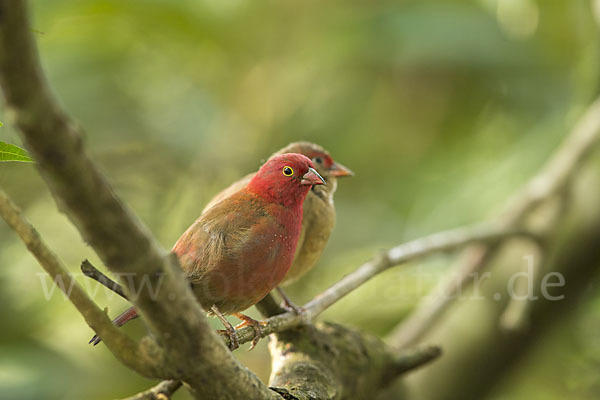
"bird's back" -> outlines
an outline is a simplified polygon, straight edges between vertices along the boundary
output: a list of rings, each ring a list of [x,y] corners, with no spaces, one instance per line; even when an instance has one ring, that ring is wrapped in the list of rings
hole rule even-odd
[[[255,174],[256,173],[251,173],[231,184],[231,185],[224,189],[211,199],[211,200],[204,208],[201,214],[203,214],[212,207],[219,202],[224,199],[239,191],[245,187]]]

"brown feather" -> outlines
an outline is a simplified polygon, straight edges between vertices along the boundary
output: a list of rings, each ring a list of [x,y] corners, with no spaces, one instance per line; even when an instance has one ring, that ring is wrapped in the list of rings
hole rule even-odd
[[[322,186],[314,186],[307,196],[303,206],[302,228],[298,241],[294,260],[287,274],[280,285],[285,286],[294,282],[314,267],[324,250],[335,225],[336,219],[336,214],[333,199],[334,194],[337,188],[337,180],[325,166],[316,165],[317,170],[326,180],[327,184]],[[299,153],[311,158],[318,155],[329,156],[329,153],[320,146],[309,142],[294,142],[273,154],[270,158],[287,153]],[[204,208],[203,213],[208,211],[213,206],[242,188],[251,180],[256,173],[252,173],[235,182],[215,196]]]

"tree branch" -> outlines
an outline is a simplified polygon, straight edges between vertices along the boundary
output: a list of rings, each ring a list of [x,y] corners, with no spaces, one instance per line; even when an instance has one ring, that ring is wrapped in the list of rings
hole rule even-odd
[[[434,368],[423,369],[406,379],[400,393],[405,394],[415,400],[455,400],[488,398],[497,386],[529,357],[531,350],[537,348],[542,338],[559,328],[563,330],[573,324],[573,318],[587,302],[583,300],[593,298],[600,282],[600,254],[598,250],[598,239],[600,235],[600,196],[597,190],[589,190],[591,184],[597,186],[600,181],[597,155],[585,172],[585,177],[577,187],[577,192],[560,226],[553,231],[543,273],[555,273],[562,277],[563,286],[550,289],[550,294],[561,298],[545,296],[538,285],[534,293],[540,299],[528,302],[531,308],[529,312],[530,328],[525,334],[507,334],[499,324],[505,309],[505,303],[491,300],[498,287],[506,287],[511,274],[496,274],[487,287],[482,289],[481,295],[489,300],[461,303],[459,307],[452,307],[444,317],[444,322],[427,334],[426,340],[438,339],[447,351]],[[496,263],[491,267],[502,269],[510,267],[512,257]],[[477,319],[476,327],[465,329],[465,321],[472,320],[474,315],[485,316]],[[506,256],[511,256],[510,248],[506,245]],[[512,255],[520,256],[520,252]]]
[[[330,399],[358,399],[367,398],[392,382],[401,374],[425,364],[441,355],[439,348],[433,347],[413,350],[399,354],[387,346],[377,337],[333,323],[319,323],[314,326],[308,325],[298,329],[281,333],[272,338],[269,345],[272,356],[272,371],[269,385],[286,399],[304,400],[315,399],[323,400]]]
[[[273,358],[273,364],[278,366],[278,372],[272,376],[271,388],[286,398],[302,399],[306,398],[329,399],[333,392],[347,396],[351,393],[355,394],[355,383],[357,374],[365,382],[360,390],[373,392],[378,390],[382,383],[387,384],[389,380],[431,361],[440,355],[440,348],[434,347],[399,352],[389,348],[377,338],[333,324],[320,324],[316,331],[313,326],[305,325],[296,330],[272,338],[277,344],[270,347]],[[158,393],[162,393],[163,388],[178,388],[177,381],[164,381],[153,388],[127,399],[155,399]],[[86,275],[93,277],[106,286],[113,289],[112,281],[86,260],[81,267],[86,270]],[[257,307],[266,315],[277,315],[283,312],[271,296],[267,296]],[[297,353],[299,347],[304,347],[300,360],[293,361],[289,354]],[[353,360],[352,373],[343,375],[349,360]],[[275,322],[275,333],[282,332],[283,324]],[[329,358],[330,353],[338,355],[337,359]],[[223,334],[223,338],[227,343],[230,336]],[[310,381],[310,388],[300,383]],[[251,336],[243,336],[249,340],[254,337],[254,330]],[[268,326],[272,326],[274,320],[268,320]],[[366,370],[371,378],[365,380]],[[331,378],[335,375],[339,375],[335,381]],[[321,353],[326,349],[325,356]],[[364,354],[370,354],[365,359]],[[443,241],[435,245],[448,242]],[[409,256],[405,251],[404,256]]]
[[[440,347],[436,346],[426,346],[428,347],[407,349],[395,354],[392,366],[394,373],[399,375],[416,369],[434,360],[442,355],[442,351]]]
[[[275,315],[265,321],[265,325],[261,328],[263,337],[303,325],[313,320],[329,307],[376,275],[390,268],[427,255],[437,252],[453,250],[474,243],[494,243],[504,238],[525,234],[519,230],[508,230],[498,227],[491,223],[484,223],[440,232],[402,244],[380,254],[340,280],[303,306],[305,312],[299,315],[291,312],[284,312],[272,299],[267,302],[263,302],[259,310],[265,315]],[[111,280],[86,260],[82,265],[82,269],[86,269],[85,274],[92,277],[112,290]],[[246,327],[236,330],[240,344],[252,341],[255,337],[255,330],[251,327]],[[225,343],[229,346],[229,336],[224,333],[220,333]]]
[[[505,211],[498,220],[502,229],[520,228],[537,236],[546,237],[551,230],[547,228],[542,232],[538,232],[531,228],[525,228],[529,215],[543,202],[563,193],[567,189],[573,177],[600,141],[600,99],[596,99],[587,109],[564,141],[537,175],[509,201]],[[432,290],[432,294],[425,299],[408,318],[401,322],[389,336],[389,341],[400,348],[413,344],[431,328],[440,315],[444,312],[455,297],[457,290],[464,288],[469,281],[469,276],[484,269],[500,247],[501,242],[487,246],[473,246],[465,249],[465,260],[459,261],[455,274],[450,274]],[[512,314],[511,318],[517,321],[521,318]]]
[[[122,286],[104,274],[95,267],[86,259],[82,263],[80,267],[83,274],[88,277],[95,280],[104,286],[117,294],[126,300],[130,300],[129,299]]]
[[[17,126],[42,175],[51,189],[58,204],[111,271],[132,273],[133,288],[143,288],[143,283],[162,288],[153,295],[147,290],[141,290],[133,302],[167,356],[160,377],[181,379],[188,383],[195,397],[232,399],[243,398],[276,398],[278,397],[237,361],[210,328],[201,308],[191,293],[175,258],[162,249],[144,226],[118,198],[83,146],[82,133],[60,107],[49,89],[39,63],[39,58],[33,38],[24,0],[13,0],[0,2],[0,83]],[[218,382],[229,382],[226,387]]]
[[[107,346],[116,358],[140,374],[147,376],[157,376],[156,368],[163,356],[158,348],[145,345],[140,345],[129,338],[121,331],[113,325],[108,317],[87,295],[71,275],[67,271],[59,259],[47,246],[33,226],[23,217],[21,212],[17,207],[8,197],[5,192],[0,189],[0,215],[6,222],[18,235],[43,268],[74,305],[82,315],[89,326],[97,332],[102,334]]]
[[[165,252],[130,210],[121,203],[102,174],[83,148],[82,133],[60,108],[45,82],[31,35],[24,1],[0,2],[0,81],[9,106],[14,112],[18,128],[59,204],[109,268],[115,272],[134,272],[132,289],[141,288],[148,279],[153,286],[162,285],[156,296],[144,290],[132,301],[167,355],[160,376],[185,380],[196,397],[229,398],[273,398],[277,397],[238,363],[209,327],[200,307],[189,291],[176,260]],[[484,243],[494,247],[505,238],[528,233],[519,228],[522,217],[544,199],[557,192],[568,183],[571,171],[577,167],[597,135],[583,127],[569,144],[570,152],[560,153],[544,172],[528,185],[522,196],[523,200],[516,203],[499,222],[486,223],[439,233],[398,246],[369,261],[305,305],[306,312],[300,315],[287,313],[271,317],[263,331],[263,336],[299,326],[313,319],[334,303],[379,273],[393,266],[434,252],[451,250],[473,243]],[[239,331],[240,343],[254,339],[254,330],[248,327]],[[225,390],[218,382],[230,382]],[[476,262],[477,267],[486,263]],[[590,124],[598,122],[592,118]]]
[[[472,243],[493,243],[504,238],[524,234],[520,230],[512,228],[508,229],[493,223],[480,224],[444,231],[420,238],[395,247],[383,253],[364,264],[355,271],[351,273],[312,300],[304,306],[310,319],[321,313],[327,308],[352,291],[376,275],[392,267],[420,257],[438,252],[456,249]]]
[[[494,243],[505,238],[524,234],[522,230],[504,228],[492,223],[485,223],[441,232],[402,244],[380,254],[340,280],[303,306],[305,312],[299,315],[289,312],[273,316],[266,320],[266,324],[262,329],[262,336],[280,332],[302,325],[313,320],[326,309],[357,288],[378,274],[394,266],[405,263],[411,260],[438,252],[456,249],[472,243]],[[240,344],[248,342],[254,339],[255,331],[250,327],[245,327],[237,331]],[[224,337],[228,344],[228,337]]]

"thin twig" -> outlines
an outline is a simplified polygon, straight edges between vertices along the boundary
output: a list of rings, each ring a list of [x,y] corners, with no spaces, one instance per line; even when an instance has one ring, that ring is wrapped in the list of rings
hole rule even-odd
[[[400,352],[395,356],[395,361],[393,366],[395,374],[400,375],[423,366],[423,365],[427,364],[441,356],[442,352],[441,348],[437,346],[429,346],[426,347],[407,349]]]
[[[126,300],[129,300],[122,286],[97,269],[90,261],[86,259],[81,264],[81,270],[84,275],[96,281],[102,285],[120,296]],[[284,313],[286,311],[278,305],[272,295],[269,294],[259,302],[256,306],[263,316],[268,317]]]
[[[600,97],[589,106],[570,133],[537,175],[509,201],[505,211],[499,220],[500,225],[507,229],[524,226],[529,215],[543,202],[568,189],[570,181],[600,141]],[[427,296],[408,318],[402,321],[389,336],[389,342],[401,347],[413,344],[430,329],[441,314],[452,302],[457,291],[464,288],[463,284],[468,282],[469,275],[484,270],[502,243],[489,246],[476,246],[465,249],[469,262],[458,264],[456,273],[450,273],[449,278],[441,281],[432,291],[433,296]],[[542,235],[541,240],[548,234],[548,230],[542,233],[536,232],[536,236]]]
[[[424,331],[432,326],[449,306],[458,292],[467,286],[470,279],[487,264],[496,254],[500,246],[500,242],[491,245],[483,244],[472,245],[465,249],[452,272],[445,275],[442,280],[422,301],[418,309],[399,324],[388,336],[388,341],[396,347],[405,348],[412,345],[423,335]]]
[[[121,285],[114,281],[95,267],[86,259],[81,263],[81,270],[84,275],[95,280],[118,295],[127,300],[129,299]]]
[[[20,210],[0,188],[0,215],[6,222],[18,235],[43,268],[82,315],[89,326],[95,331],[101,334],[111,352],[126,365],[143,375],[151,377],[157,375],[155,368],[158,357],[149,358],[146,350],[141,349],[139,345],[115,327],[105,313],[90,299],[86,293],[69,273],[55,254],[49,249],[36,230],[22,214]]]
[[[432,254],[436,252],[447,251],[463,247],[472,243],[493,243],[504,238],[525,234],[520,230],[511,228],[507,229],[496,224],[490,223],[477,224],[479,225],[468,226],[441,232],[420,238],[395,247],[386,252],[381,253],[379,257],[372,259],[316,297],[304,306],[310,319],[321,313],[344,296],[378,274],[389,268],[423,256]]]
[[[262,329],[262,337],[296,327],[313,320],[326,309],[357,288],[378,274],[394,266],[437,252],[453,250],[474,243],[494,243],[506,237],[511,237],[524,234],[521,230],[512,229],[508,230],[489,223],[485,223],[441,232],[402,244],[378,255],[358,268],[324,291],[302,307],[305,311],[300,314],[288,312],[274,316],[266,320]],[[249,326],[236,331],[240,345],[253,340],[256,332]],[[229,346],[228,336],[223,335],[224,339]]]

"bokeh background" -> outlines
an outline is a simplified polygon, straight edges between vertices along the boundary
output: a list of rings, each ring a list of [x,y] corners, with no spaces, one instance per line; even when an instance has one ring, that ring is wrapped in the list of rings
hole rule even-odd
[[[383,248],[443,229],[478,221],[497,212],[511,195],[542,165],[599,89],[600,65],[600,3],[581,0],[378,1],[170,0],[36,0],[31,2],[36,36],[45,70],[62,103],[86,130],[88,146],[118,192],[168,249],[214,195],[238,178],[258,168],[262,160],[291,141],[308,140],[324,145],[338,161],[354,170],[357,176],[340,181],[336,195],[338,223],[325,253],[312,273],[289,289],[290,296],[302,304]],[[102,399],[128,396],[153,384],[120,365],[102,345],[92,348],[86,344],[92,333],[75,309],[56,291],[47,302],[40,268],[9,228],[0,223],[0,399]],[[597,377],[600,370],[600,291],[590,291],[567,323],[556,326],[492,389],[488,399],[597,399],[600,388]],[[443,255],[386,272],[335,305],[322,316],[384,336],[425,295],[451,263],[453,255]],[[74,273],[84,257],[103,265],[58,209],[33,165],[3,162],[0,166],[0,185],[9,193]],[[254,350],[234,353],[265,381],[271,368],[265,340]],[[128,305],[79,276],[98,303],[115,315]],[[21,144],[5,110],[0,107],[0,140]],[[143,335],[144,326],[139,320],[124,328],[133,335]],[[465,331],[478,329],[476,318],[462,326]],[[183,389],[175,398],[188,399]]]

